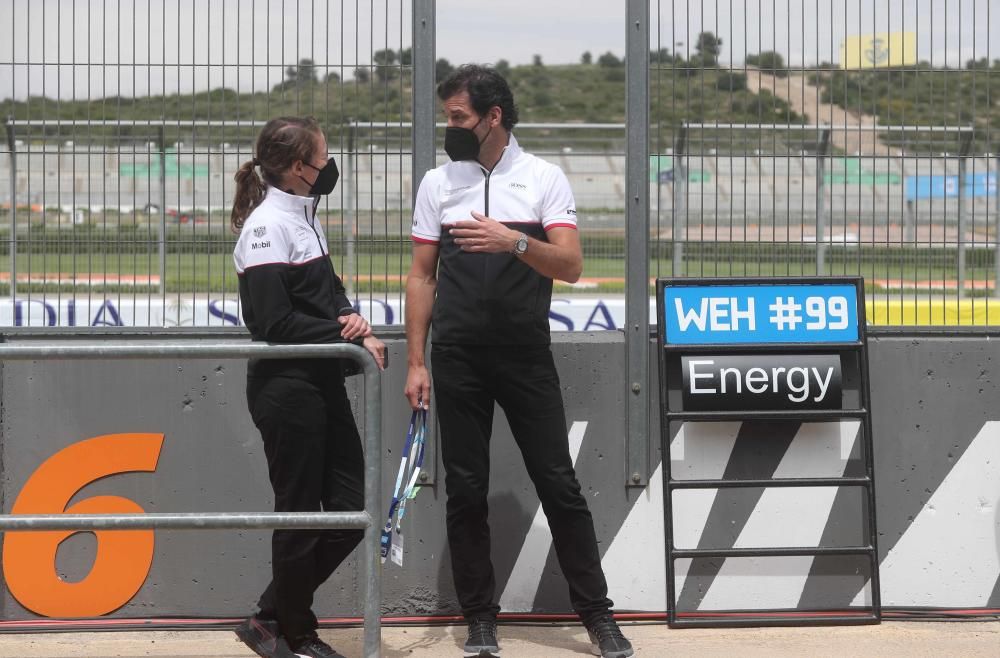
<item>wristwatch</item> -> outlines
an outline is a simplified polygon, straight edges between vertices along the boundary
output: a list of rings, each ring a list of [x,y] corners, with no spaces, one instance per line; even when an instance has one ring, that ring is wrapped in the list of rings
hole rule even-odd
[[[511,253],[516,256],[521,256],[527,251],[528,245],[528,238],[525,233],[520,233],[519,236],[515,242]]]

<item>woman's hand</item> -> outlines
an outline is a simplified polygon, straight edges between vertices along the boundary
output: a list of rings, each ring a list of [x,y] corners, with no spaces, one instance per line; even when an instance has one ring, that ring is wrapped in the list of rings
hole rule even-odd
[[[366,349],[372,354],[380,370],[384,370],[385,356],[385,347],[384,343],[369,332],[369,334],[364,339],[362,345]]]
[[[367,337],[372,335],[372,331],[370,326],[366,319],[361,315],[357,313],[350,314],[338,317],[338,322],[342,325],[341,336],[346,340],[351,340],[361,337]]]

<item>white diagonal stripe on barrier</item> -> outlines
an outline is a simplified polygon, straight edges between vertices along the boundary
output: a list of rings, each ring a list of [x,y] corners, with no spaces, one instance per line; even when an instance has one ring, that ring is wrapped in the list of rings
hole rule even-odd
[[[883,561],[880,568],[882,604],[892,606],[976,607],[987,605],[1000,573],[1000,438],[1000,421],[987,421],[963,454]],[[862,605],[866,587],[854,600],[853,605]]]
[[[666,577],[662,462],[650,478],[648,487],[639,496],[602,560],[609,587],[609,595],[619,608],[659,611],[666,610]],[[709,423],[705,422],[688,422],[683,424],[671,443],[672,472],[675,479],[719,479],[724,473],[741,426],[740,422]],[[681,490],[676,493],[673,512],[675,546],[686,548],[697,547],[717,492],[709,490]],[[682,591],[690,560],[678,560],[675,564],[676,592]]]
[[[507,612],[526,612],[532,610],[537,591],[552,542],[551,534],[544,511],[539,503],[528,533],[500,599],[500,607]],[[572,461],[575,467],[588,421],[575,421],[568,432],[569,448]]]
[[[809,576],[813,556],[802,557],[726,559],[698,609],[705,610],[741,608],[796,608]],[[733,546],[737,548],[795,546],[809,547],[818,546],[829,518],[838,487],[766,488]],[[843,447],[844,440],[852,436],[851,446],[857,439],[860,422],[856,420],[833,422],[803,423],[775,471],[773,478],[841,477],[848,463],[842,456],[852,451]]]

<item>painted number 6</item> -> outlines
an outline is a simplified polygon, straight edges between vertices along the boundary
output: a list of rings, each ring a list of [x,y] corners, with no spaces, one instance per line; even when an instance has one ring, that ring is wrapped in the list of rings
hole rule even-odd
[[[92,569],[80,582],[63,581],[56,572],[56,555],[60,545],[65,539],[79,531],[55,531],[7,532],[3,542],[3,571],[9,590],[21,605],[39,615],[54,617],[83,617],[104,615],[122,606],[134,596],[145,580],[152,562],[154,543],[154,530],[96,530],[97,550]],[[107,476],[129,472],[155,472],[164,434],[123,433],[98,436],[69,446],[50,457],[30,476],[13,505],[11,514],[62,514],[144,513],[143,509],[135,502],[119,496],[93,496],[66,507],[74,495],[87,485]]]

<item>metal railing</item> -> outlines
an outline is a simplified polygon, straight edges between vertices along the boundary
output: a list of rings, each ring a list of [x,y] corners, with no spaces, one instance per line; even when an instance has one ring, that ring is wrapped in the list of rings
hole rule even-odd
[[[348,358],[358,363],[364,372],[364,441],[365,457],[364,510],[347,512],[193,513],[0,515],[0,531],[166,529],[311,529],[360,528],[366,530],[361,552],[364,605],[364,655],[368,658],[380,657],[381,567],[379,563],[379,528],[376,520],[381,515],[381,386],[379,370],[368,352],[359,346],[347,344],[285,345],[207,343],[116,343],[112,341],[63,343],[32,340],[32,344],[0,344],[0,363],[13,360],[153,359],[274,358]]]

